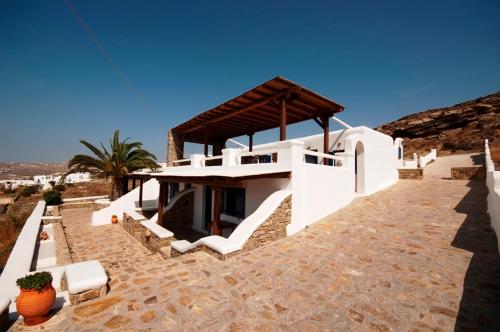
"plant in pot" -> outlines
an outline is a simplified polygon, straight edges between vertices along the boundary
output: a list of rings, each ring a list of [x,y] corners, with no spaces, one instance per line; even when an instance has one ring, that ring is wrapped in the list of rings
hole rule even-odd
[[[16,308],[19,314],[23,316],[25,324],[29,326],[40,324],[50,319],[49,312],[55,302],[56,296],[56,292],[52,285],[52,276],[50,272],[43,271],[45,272],[39,272],[17,279],[16,283],[21,291],[16,301]]]

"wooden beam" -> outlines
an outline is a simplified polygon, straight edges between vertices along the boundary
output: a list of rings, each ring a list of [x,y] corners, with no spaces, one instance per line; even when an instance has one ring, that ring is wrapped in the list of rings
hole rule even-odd
[[[141,178],[139,180],[139,186],[140,184],[139,191],[139,207],[143,208],[143,188],[144,180],[145,179]]]
[[[317,118],[313,118],[314,121],[323,129],[324,129],[323,123],[318,119]]]
[[[221,196],[222,188],[218,187],[213,187],[214,195],[213,219],[212,222],[212,235],[221,235],[221,222],[220,218],[221,212]]]
[[[229,113],[199,125],[195,126],[183,131],[184,134],[197,130],[208,124],[212,124],[226,119],[234,116],[248,111],[260,106],[268,103],[273,100],[277,99],[286,95],[291,90],[286,90],[276,94],[260,100],[252,104],[245,107]]]
[[[329,152],[329,117],[325,116],[321,116],[321,121],[323,129],[323,153],[328,154]],[[323,164],[326,165],[328,164],[329,160],[325,158],[323,158]]]
[[[286,102],[284,97],[281,102],[280,122],[280,141],[285,141],[286,139],[286,122],[287,124],[286,115]]]
[[[252,133],[248,135],[249,139],[249,152],[252,152],[253,148],[253,136],[254,134]]]

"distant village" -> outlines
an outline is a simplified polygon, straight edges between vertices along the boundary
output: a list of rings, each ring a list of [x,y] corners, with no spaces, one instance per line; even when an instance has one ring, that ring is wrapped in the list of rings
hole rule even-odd
[[[25,177],[18,179],[0,180],[0,186],[10,190],[14,190],[20,186],[34,186],[32,185],[41,186],[43,190],[50,189],[54,185],[61,184],[62,173],[55,173],[47,175],[36,175],[32,177]],[[87,182],[92,179],[90,173],[87,172],[83,173],[73,173],[66,176],[63,183],[74,183]],[[0,171],[4,173],[10,171],[7,169],[2,169]]]

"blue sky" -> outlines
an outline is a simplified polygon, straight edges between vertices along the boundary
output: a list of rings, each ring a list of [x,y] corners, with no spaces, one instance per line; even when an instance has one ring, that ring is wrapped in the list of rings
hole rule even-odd
[[[238,1],[113,1],[70,0],[72,4],[97,37],[125,78],[120,76],[75,18],[64,1],[0,1],[0,161],[67,161],[73,154],[85,151],[78,142],[82,137],[93,142],[107,141],[115,129],[120,129],[123,135],[139,140],[161,160],[165,160],[166,134],[168,129],[277,75],[281,75],[347,106],[340,118],[353,125],[375,126],[411,113],[453,104],[500,90],[500,2],[496,1]],[[290,127],[288,136],[297,137],[318,132],[318,126],[311,121]],[[273,131],[256,135],[255,143],[274,140],[279,136]],[[186,152],[193,152],[197,147],[189,145]]]

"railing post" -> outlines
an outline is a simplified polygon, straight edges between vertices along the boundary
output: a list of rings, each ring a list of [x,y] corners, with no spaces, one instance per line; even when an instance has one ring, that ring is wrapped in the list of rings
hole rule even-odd
[[[223,149],[222,152],[222,165],[225,166],[235,166],[239,164],[242,162],[238,162],[238,159],[241,158],[240,149]]]

